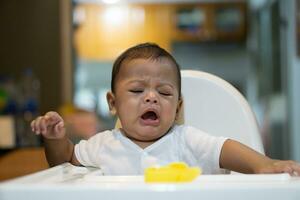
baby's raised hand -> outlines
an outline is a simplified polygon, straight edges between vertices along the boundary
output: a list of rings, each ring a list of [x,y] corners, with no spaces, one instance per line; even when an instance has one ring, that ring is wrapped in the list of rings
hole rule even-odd
[[[40,116],[31,122],[31,126],[33,133],[34,131],[37,135],[41,134],[44,137],[48,139],[59,139],[64,137],[65,135],[65,131],[64,122],[61,116],[57,113],[53,111],[49,111],[51,112],[47,112],[44,116]]]

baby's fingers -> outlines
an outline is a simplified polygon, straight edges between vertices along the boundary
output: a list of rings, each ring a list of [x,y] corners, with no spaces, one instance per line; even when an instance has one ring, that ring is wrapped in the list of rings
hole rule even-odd
[[[291,175],[296,176],[300,176],[300,164],[295,162],[294,162],[291,167],[292,169],[293,170]]]
[[[31,127],[32,131],[36,133],[36,134],[40,134],[35,130],[37,130],[36,127],[36,120],[33,120],[30,125],[31,125]]]
[[[54,131],[59,134],[60,133],[64,131],[64,122],[62,121],[60,122],[54,127]]]
[[[40,131],[38,130],[40,130],[38,121],[39,121],[37,117],[36,119],[31,122],[31,127],[32,131],[36,133],[36,134],[40,134]]]
[[[49,112],[48,112],[44,115],[45,119],[52,123],[53,124],[59,123],[59,122],[64,120],[62,118],[57,112],[51,111]]]
[[[278,163],[276,167],[277,167],[278,171],[279,172],[283,172],[288,173],[293,176],[297,176],[300,175],[300,167],[299,163],[298,163],[294,161],[282,161]]]
[[[33,133],[34,131],[37,134],[45,133],[47,128],[47,119],[44,118],[46,117],[41,116],[37,118],[33,121],[32,121],[31,125]]]

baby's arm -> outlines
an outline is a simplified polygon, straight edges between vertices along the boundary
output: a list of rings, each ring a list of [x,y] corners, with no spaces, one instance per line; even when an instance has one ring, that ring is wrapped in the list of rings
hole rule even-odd
[[[236,141],[232,140],[227,140],[223,145],[220,157],[220,166],[227,169],[243,173],[288,173],[292,175],[300,175],[300,166],[297,162],[293,161],[287,161],[275,160],[263,155],[248,147]]]
[[[44,140],[45,152],[47,160],[50,166],[54,166],[66,162],[70,162],[75,165],[80,165],[74,154],[74,144],[68,139],[66,135],[66,131],[64,126],[64,122],[62,118],[58,113],[52,111],[47,113],[43,116],[38,117],[31,122],[32,131],[36,133],[37,135],[41,134],[43,136]]]

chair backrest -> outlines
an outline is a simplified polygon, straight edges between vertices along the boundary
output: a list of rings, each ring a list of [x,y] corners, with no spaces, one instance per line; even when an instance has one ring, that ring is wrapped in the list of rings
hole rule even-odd
[[[185,124],[193,126],[213,135],[220,136],[224,136],[238,141],[252,148],[261,153],[264,153],[261,137],[259,133],[258,126],[254,115],[248,103],[240,92],[230,84],[224,80],[214,75],[200,71],[188,70],[181,70],[182,80],[183,110],[183,120]]]

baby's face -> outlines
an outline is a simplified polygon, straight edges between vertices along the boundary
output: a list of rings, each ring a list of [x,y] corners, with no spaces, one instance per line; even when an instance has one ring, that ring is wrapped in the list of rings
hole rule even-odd
[[[178,80],[175,68],[168,60],[155,61],[144,59],[135,59],[122,64],[116,82],[115,93],[108,95],[108,99],[111,109],[115,109],[116,112],[121,122],[122,128],[125,134],[132,139],[141,142],[149,142],[157,140],[167,132],[169,128],[173,125],[176,115],[178,109],[181,104],[181,100],[179,100],[178,83],[177,85]]]

